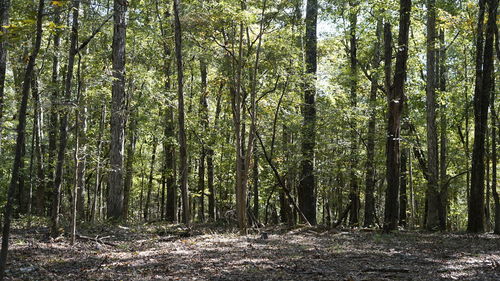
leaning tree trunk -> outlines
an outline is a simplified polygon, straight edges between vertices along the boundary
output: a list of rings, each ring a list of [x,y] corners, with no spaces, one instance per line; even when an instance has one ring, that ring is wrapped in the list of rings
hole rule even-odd
[[[15,154],[10,182],[7,194],[7,201],[4,212],[2,235],[2,245],[0,253],[0,280],[4,280],[9,242],[11,218],[14,198],[14,193],[18,185],[18,181],[20,174],[20,168],[22,165],[22,151],[24,147],[25,137],[25,132],[28,100],[35,62],[40,49],[42,38],[42,21],[44,6],[44,0],[40,0],[38,5],[36,29],[36,37],[33,51],[29,57],[28,62],[24,76],[21,96],[22,96],[19,110],[17,115],[19,120],[16,130],[17,134]]]
[[[316,215],[315,176],[314,175],[314,150],[316,142],[316,104],[315,106],[317,59],[317,33],[316,35],[317,24],[318,4],[317,0],[307,0],[305,24],[306,25],[305,44],[305,62],[306,74],[310,77],[305,84],[304,94],[303,98],[304,100],[302,111],[303,118],[302,131],[302,141],[301,145],[302,157],[300,164],[301,170],[300,182],[298,188],[298,200],[299,208],[305,216],[308,222],[313,225],[317,224]]]
[[[385,44],[384,48],[385,52],[386,83],[386,87],[388,95],[388,106],[389,110],[388,115],[387,140],[387,158],[386,162],[387,170],[386,175],[388,184],[386,193],[385,210],[384,231],[390,231],[395,230],[398,224],[399,208],[398,204],[400,172],[400,139],[401,117],[405,97],[404,92],[404,86],[406,78],[406,74],[408,54],[408,43],[410,20],[411,4],[411,0],[400,0],[400,9],[398,46],[400,46],[396,55],[395,75],[392,84],[390,80],[391,66],[391,38],[390,25],[386,22],[385,31]]]
[[[476,46],[476,80],[474,98],[474,140],[472,162],[470,205],[468,212],[468,223],[467,230],[470,232],[484,232],[484,191],[485,169],[484,157],[485,155],[485,138],[487,127],[488,110],[490,94],[493,82],[493,42],[495,30],[495,23],[497,12],[498,0],[488,0],[488,19],[486,31],[486,37],[483,50],[482,28],[484,15],[484,0],[480,0],[478,23],[478,30]]]
[[[110,128],[111,132],[110,149],[110,165],[111,169],[108,176],[109,185],[108,189],[107,206],[107,215],[109,219],[117,221],[122,219],[123,211],[123,199],[124,187],[123,168],[125,109],[124,111],[125,101],[125,74],[126,14],[128,2],[124,0],[114,0],[114,28],[112,50],[113,78],[112,89],[111,116],[111,124]]]

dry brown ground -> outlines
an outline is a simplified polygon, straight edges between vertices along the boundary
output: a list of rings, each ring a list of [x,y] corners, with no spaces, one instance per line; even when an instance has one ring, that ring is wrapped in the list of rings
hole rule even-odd
[[[242,236],[226,232],[214,232],[205,228],[192,231],[187,236],[184,229],[173,226],[150,225],[126,228],[102,226],[81,230],[86,236],[106,238],[95,241],[79,239],[76,245],[70,246],[66,237],[55,241],[47,239],[46,228],[14,229],[8,264],[7,280],[260,280],[463,280],[500,280],[500,238],[489,234],[480,235],[404,232],[387,235],[376,232],[327,230],[308,228],[291,230],[277,229],[269,230],[269,239],[261,239],[257,234]],[[103,244],[97,241],[106,241],[117,245],[113,246]]]

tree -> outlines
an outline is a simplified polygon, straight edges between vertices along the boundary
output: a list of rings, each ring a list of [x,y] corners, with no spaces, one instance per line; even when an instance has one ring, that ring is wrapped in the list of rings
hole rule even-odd
[[[425,226],[427,230],[436,230],[440,225],[438,209],[440,208],[438,178],[438,151],[436,117],[436,50],[436,13],[435,0],[427,0],[427,7],[428,12],[427,19],[427,41],[426,88],[427,136],[427,171],[428,179],[427,202],[427,213]]]
[[[315,187],[314,164],[314,149],[316,141],[316,110],[315,105],[316,85],[315,87],[317,64],[317,33],[316,35],[317,23],[318,5],[317,0],[307,0],[305,26],[306,24],[305,45],[305,67],[306,77],[304,93],[304,102],[302,107],[303,123],[301,131],[302,135],[302,140],[301,147],[302,153],[300,182],[298,188],[298,197],[299,207],[309,222],[314,225],[316,224],[316,204]]]
[[[124,129],[125,117],[125,112],[124,108],[125,102],[125,55],[126,23],[126,15],[128,2],[124,0],[114,0],[114,26],[112,50],[113,78],[112,94],[111,113],[111,120],[110,163],[111,169],[109,173],[109,182],[107,204],[107,215],[109,219],[116,220],[122,219],[123,211],[123,197],[124,189],[123,166]]]
[[[64,86],[64,99],[63,101],[66,105],[61,115],[59,138],[59,147],[57,155],[57,161],[54,182],[52,204],[51,231],[52,237],[57,237],[59,234],[59,222],[60,200],[63,178],[63,170],[65,159],[68,135],[68,117],[70,109],[69,108],[72,90],[72,85],[74,69],[75,59],[78,49],[77,50],[78,34],[78,20],[80,0],[73,0],[72,4],[73,18],[70,37],[70,45],[68,53],[68,62]],[[73,196],[77,196],[76,192]]]
[[[374,225],[375,219],[375,199],[374,195],[375,187],[375,174],[376,170],[375,163],[375,145],[376,123],[376,119],[377,115],[376,106],[377,93],[379,86],[379,76],[376,70],[371,79],[369,103],[370,109],[370,118],[368,124],[367,149],[366,174],[365,185],[365,205],[364,226],[367,227]],[[380,13],[378,16],[376,30],[376,42],[374,42],[372,63],[371,66],[375,71],[380,65],[381,52],[379,47],[382,43],[383,23]]]
[[[0,0],[0,31],[2,35],[0,37],[0,150],[1,152],[1,147],[3,120],[4,104],[5,82],[6,73],[7,57],[7,28],[6,28],[9,24],[9,20],[10,0]]]
[[[401,115],[403,108],[405,98],[404,89],[406,77],[408,53],[408,43],[410,20],[411,0],[400,0],[398,50],[396,57],[395,72],[393,82],[391,82],[391,63],[392,53],[390,24],[386,23],[384,29],[384,46],[386,85],[386,91],[388,95],[388,116],[386,158],[386,172],[387,186],[385,206],[384,231],[391,231],[397,229],[399,210],[398,201],[400,174],[400,143]]]
[[[186,225],[190,223],[190,207],[188,195],[188,180],[187,145],[185,127],[184,99],[183,86],[183,79],[182,40],[182,34],[180,18],[180,0],[173,0],[174,20],[175,53],[177,66],[177,81],[178,117],[180,164],[179,168],[180,180],[180,186],[182,197],[182,203],[183,205],[182,214],[183,221]]]
[[[22,151],[24,147],[28,99],[34,67],[41,46],[42,38],[42,22],[45,3],[44,0],[39,0],[36,19],[36,36],[32,52],[29,57],[24,75],[21,97],[22,97],[18,113],[19,120],[16,130],[17,136],[15,150],[15,156],[13,164],[11,177],[7,195],[7,203],[5,207],[4,214],[2,234],[2,245],[0,253],[0,280],[4,280],[9,243],[9,241],[11,220],[14,197],[14,193],[18,186],[18,182],[20,175],[20,168],[23,162],[22,155]]]
[[[495,22],[497,14],[498,0],[479,0],[479,13],[477,27],[476,52],[476,79],[474,95],[474,140],[472,160],[471,187],[467,229],[470,232],[484,232],[484,191],[485,169],[484,157],[485,155],[485,137],[487,129],[488,112],[490,93],[492,89],[493,81],[493,44],[495,29]],[[483,23],[485,15],[485,1],[488,5],[488,18],[484,41],[483,37]]]

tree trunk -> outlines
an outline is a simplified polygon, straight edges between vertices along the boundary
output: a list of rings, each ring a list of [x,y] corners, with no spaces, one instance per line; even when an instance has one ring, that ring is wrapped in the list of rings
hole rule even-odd
[[[303,121],[301,133],[302,133],[302,141],[301,146],[302,158],[300,163],[301,169],[300,182],[298,188],[298,200],[299,208],[303,213],[311,225],[317,224],[316,215],[315,177],[314,174],[314,161],[315,155],[314,150],[316,142],[316,108],[315,104],[317,60],[317,33],[316,35],[317,23],[318,5],[317,0],[307,0],[305,24],[306,25],[305,44],[305,61],[306,75],[310,76],[305,83],[304,96],[303,95],[304,103],[302,109]]]
[[[403,148],[401,154],[401,160],[400,166],[401,164],[400,172],[401,170],[400,192],[399,205],[399,226],[406,227],[407,223],[407,218],[406,214],[407,206],[407,191],[406,193],[407,187],[407,165],[408,159],[409,149]]]
[[[24,76],[22,91],[22,97],[19,110],[17,115],[19,120],[16,130],[17,134],[15,154],[10,182],[7,194],[7,202],[4,211],[2,235],[2,245],[0,253],[0,280],[4,279],[6,266],[10,232],[11,219],[14,197],[14,193],[17,188],[19,176],[20,176],[20,168],[22,165],[22,151],[24,146],[28,99],[35,62],[40,49],[42,38],[42,21],[44,6],[44,0],[40,0],[38,5],[36,27],[36,38],[32,53],[29,57]]]
[[[201,223],[205,221],[205,207],[204,203],[205,191],[205,167],[206,151],[207,151],[204,139],[201,142],[201,147],[198,170],[198,191],[199,195],[198,206],[198,219]],[[200,64],[201,86],[200,109],[200,126],[206,133],[208,130],[208,107],[207,94],[208,96],[207,87],[207,64],[204,58],[200,58]]]
[[[364,226],[369,227],[374,225],[375,215],[375,199],[374,195],[375,187],[375,174],[376,170],[375,163],[375,147],[376,125],[376,103],[378,87],[378,75],[376,70],[373,76],[372,75],[369,101],[370,105],[370,118],[368,124],[367,155],[366,169],[365,202],[365,207]],[[380,48],[383,29],[382,24],[382,18],[381,17],[377,20],[376,35],[377,40],[374,45],[374,51],[371,68],[375,70],[380,66]]]
[[[152,153],[150,165],[150,171],[148,180],[148,184],[146,198],[144,210],[144,221],[148,221],[149,217],[150,206],[151,200],[151,195],[153,187],[153,180],[155,161],[156,157],[157,139],[154,135],[153,138],[152,149]]]
[[[408,52],[408,43],[410,20],[411,4],[411,0],[400,0],[398,50],[396,56],[395,75],[392,84],[390,80],[391,66],[391,38],[390,25],[386,22],[385,31],[385,47],[386,89],[388,96],[388,116],[387,139],[387,160],[386,164],[387,168],[387,186],[385,206],[385,211],[384,230],[389,231],[396,230],[398,223],[399,209],[398,202],[399,196],[400,164],[400,139],[401,117],[405,97],[404,92],[404,84],[406,79],[406,75]]]
[[[495,80],[493,75],[492,81],[491,102],[491,118],[492,122],[491,137],[491,147],[492,169],[492,184],[491,186],[494,203],[495,211],[495,215],[494,234],[500,234],[500,198],[497,189],[498,180],[497,175],[497,164],[498,160],[497,155],[497,128],[499,128],[498,117],[495,106],[495,99],[496,95]],[[494,73],[494,70],[491,71]]]
[[[439,199],[438,172],[438,144],[436,120],[436,72],[436,15],[435,0],[427,0],[427,59],[426,70],[427,74],[426,89],[427,137],[427,162],[428,186],[426,195],[427,199],[427,215],[425,225],[426,230],[437,230],[440,226],[439,213],[440,203]]]
[[[123,211],[124,180],[123,175],[123,158],[125,114],[125,68],[126,26],[126,15],[128,2],[124,0],[114,0],[114,28],[112,50],[113,77],[112,90],[111,117],[110,164],[109,180],[107,203],[107,215],[110,220],[118,221],[122,219]]]
[[[479,0],[479,11],[476,46],[476,80],[474,98],[474,140],[472,162],[470,204],[468,212],[468,221],[467,230],[470,232],[484,232],[484,191],[485,169],[484,157],[485,155],[485,136],[487,128],[488,109],[489,103],[490,93],[492,85],[493,57],[493,49],[494,29],[497,12],[498,0],[488,0],[488,19],[486,31],[486,38],[483,50],[483,23],[485,7],[484,0]]]
[[[47,178],[46,189],[53,195],[50,197],[54,198],[54,193],[56,192],[54,183],[55,177],[55,172],[56,162],[55,164],[57,149],[57,144],[59,120],[59,110],[58,103],[60,102],[59,91],[59,51],[61,35],[61,31],[57,30],[54,32],[53,45],[54,54],[52,58],[52,75],[51,82],[54,86],[54,88],[51,92],[50,101],[51,103],[49,111],[48,142],[47,173]],[[55,7],[53,23],[60,26],[61,16],[61,7]],[[41,206],[36,207],[40,210]],[[52,206],[54,206],[54,202],[52,202]]]
[[[0,36],[0,154],[1,152],[1,145],[3,134],[3,114],[4,104],[5,82],[6,73],[7,57],[7,37],[6,35],[8,31],[5,27],[9,25],[9,20],[10,0],[0,0],[0,32],[3,36]]]
[[[180,17],[180,0],[173,0],[174,17],[175,49],[177,68],[177,77],[178,113],[179,135],[180,166],[179,168],[180,178],[180,187],[182,195],[182,203],[183,208],[182,213],[183,221],[186,225],[190,223],[190,210],[188,190],[188,178],[187,145],[185,127],[184,99],[183,88],[183,71],[182,48],[182,35]]]
[[[445,104],[441,106],[440,121],[440,158],[439,162],[440,166],[440,206],[440,230],[446,230],[447,226],[448,200],[448,191],[447,160],[447,128],[448,124],[447,119],[446,105]],[[444,30],[441,28],[439,39],[440,37],[439,64],[439,89],[442,95],[444,95],[446,88],[446,51]]]
[[[96,217],[100,218],[101,214],[100,210],[101,210],[100,200],[97,199],[101,196],[98,195],[103,191],[101,191],[101,155],[103,143],[102,139],[105,126],[106,112],[106,107],[104,103],[101,107],[101,115],[99,124],[99,128],[97,141],[96,162],[96,177],[94,190],[94,194],[92,206],[91,217],[91,222],[95,222]]]
[[[57,237],[59,234],[59,219],[60,199],[63,177],[63,171],[68,134],[68,117],[70,109],[69,106],[71,97],[74,66],[75,57],[77,52],[78,28],[78,16],[80,1],[76,0],[73,0],[72,5],[73,16],[72,27],[70,38],[70,45],[68,59],[68,63],[66,73],[65,84],[64,99],[63,103],[66,104],[61,117],[59,137],[59,148],[57,156],[56,172],[54,180],[54,192],[52,202],[51,233],[52,237]]]
[[[359,224],[359,211],[360,205],[359,192],[358,179],[356,175],[358,158],[358,139],[356,129],[356,123],[353,121],[350,139],[351,143],[350,150],[350,195],[351,207],[349,211],[349,225],[356,226]],[[352,109],[357,109],[357,82],[358,78],[357,61],[357,40],[356,36],[357,20],[357,9],[358,9],[356,1],[350,1],[349,21],[350,27],[350,76],[350,100]]]

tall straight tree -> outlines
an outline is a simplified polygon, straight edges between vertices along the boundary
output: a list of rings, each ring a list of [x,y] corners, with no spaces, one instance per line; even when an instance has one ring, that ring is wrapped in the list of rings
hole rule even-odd
[[[9,20],[10,0],[0,0],[0,31],[2,35],[0,35],[0,152],[1,150],[2,129],[3,125],[3,116],[4,100],[6,67],[7,57],[7,28],[5,27],[9,25]]]
[[[479,12],[477,29],[476,50],[476,79],[474,97],[474,139],[472,161],[471,186],[467,230],[470,232],[483,232],[485,228],[484,223],[484,196],[485,164],[484,160],[485,152],[485,139],[487,128],[488,112],[490,93],[493,83],[493,46],[495,31],[495,22],[497,14],[498,0],[479,0]],[[485,14],[485,1],[488,5],[488,18],[486,30],[485,41],[483,37],[483,25]]]
[[[60,124],[59,143],[59,148],[57,158],[56,171],[54,181],[53,196],[52,200],[51,235],[54,237],[58,236],[59,232],[59,219],[60,199],[63,177],[63,171],[68,134],[68,124],[69,106],[62,112]],[[75,57],[77,53],[78,31],[78,20],[80,0],[73,0],[72,5],[72,24],[70,38],[70,43],[64,90],[64,103],[69,105],[72,91],[72,84],[75,60]]]
[[[375,221],[375,198],[374,194],[375,188],[375,145],[376,123],[376,112],[377,114],[376,105],[377,93],[379,85],[377,71],[375,71],[371,79],[370,94],[369,100],[370,106],[370,118],[368,124],[367,151],[365,193],[365,207],[364,226],[369,227],[373,225]],[[380,46],[382,40],[383,24],[381,15],[378,14],[379,19],[377,20],[376,33],[376,40],[373,47],[373,55],[371,67],[375,70],[380,66],[380,60],[381,54],[379,46]]]
[[[396,56],[395,72],[393,82],[391,82],[391,35],[390,26],[387,22],[384,29],[384,38],[385,42],[384,47],[386,83],[386,89],[388,96],[388,117],[386,154],[386,172],[387,186],[385,206],[384,229],[386,231],[396,230],[398,224],[399,208],[398,204],[399,198],[400,164],[400,140],[401,118],[405,98],[404,89],[406,76],[408,53],[408,43],[410,22],[411,0],[400,0],[398,50]]]
[[[18,188],[20,175],[20,170],[23,161],[22,157],[25,140],[25,134],[27,111],[28,100],[35,62],[40,49],[42,38],[42,23],[44,7],[44,0],[40,0],[38,4],[36,23],[36,37],[32,52],[28,59],[28,61],[24,75],[21,97],[21,101],[18,113],[17,115],[19,119],[16,131],[17,135],[16,142],[15,154],[10,182],[7,195],[7,202],[4,211],[2,235],[2,244],[0,254],[0,280],[4,280],[9,242],[11,220],[15,190]]]
[[[435,0],[427,0],[427,39],[426,90],[427,143],[427,151],[428,157],[427,174],[428,184],[426,197],[427,199],[427,212],[425,226],[426,230],[435,230],[439,228],[440,224],[438,211],[440,207],[438,180],[438,144],[436,120],[436,36],[436,13]]]
[[[314,150],[316,142],[316,107],[315,103],[316,87],[317,55],[317,24],[318,4],[317,0],[307,0],[305,26],[306,24],[305,43],[305,63],[306,77],[303,101],[302,112],[303,118],[301,151],[302,149],[301,171],[300,182],[298,188],[298,197],[299,207],[305,216],[309,223],[314,225],[317,223],[316,216],[315,176],[314,175],[314,161],[315,155]]]
[[[177,84],[178,108],[179,142],[180,167],[179,165],[180,181],[180,186],[182,197],[182,204],[183,206],[182,213],[183,223],[190,224],[190,207],[188,195],[188,173],[187,150],[187,145],[185,127],[184,97],[183,90],[183,71],[182,48],[182,33],[179,13],[180,5],[180,0],[173,0],[174,19],[175,51],[177,67],[177,78],[178,86]]]
[[[112,48],[113,81],[112,86],[111,118],[110,165],[111,169],[108,176],[109,182],[107,202],[107,215],[110,220],[122,220],[123,210],[124,181],[123,174],[124,142],[125,110],[125,68],[126,26],[126,15],[128,3],[126,0],[114,0],[114,28]]]
[[[359,207],[360,203],[359,196],[359,187],[356,173],[357,167],[358,142],[355,122],[352,122],[350,156],[350,200],[351,207],[349,213],[349,225],[358,225],[359,221]],[[350,2],[349,18],[350,42],[350,79],[350,93],[351,105],[354,110],[357,106],[357,86],[358,82],[357,49],[356,27],[357,29],[357,14],[358,4],[356,0]]]

